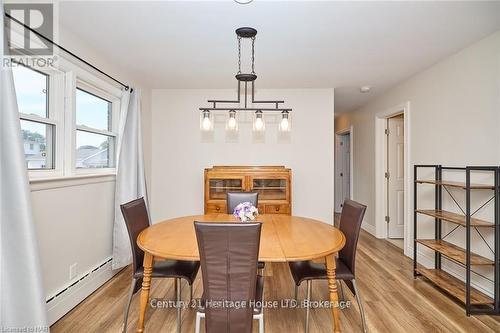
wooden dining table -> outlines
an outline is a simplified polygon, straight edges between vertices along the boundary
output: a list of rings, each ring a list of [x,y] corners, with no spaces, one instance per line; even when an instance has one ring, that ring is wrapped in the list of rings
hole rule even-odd
[[[287,262],[320,259],[325,258],[333,321],[333,332],[340,332],[339,303],[335,273],[336,267],[334,255],[345,246],[345,237],[341,231],[329,224],[309,218],[284,215],[270,214],[257,216],[256,221],[262,222],[259,256],[259,261],[266,262]],[[198,246],[194,226],[194,221],[211,222],[236,222],[237,220],[234,216],[227,214],[211,214],[209,215],[189,216],[170,219],[153,225],[142,231],[137,240],[138,246],[145,252],[144,259],[144,273],[140,298],[139,318],[136,332],[144,332],[145,316],[149,300],[152,268],[154,260],[166,259],[194,261],[199,259]]]

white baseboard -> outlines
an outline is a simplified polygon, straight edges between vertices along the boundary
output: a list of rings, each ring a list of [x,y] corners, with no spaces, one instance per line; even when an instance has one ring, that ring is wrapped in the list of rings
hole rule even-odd
[[[472,277],[471,286],[492,298],[494,297],[493,288],[493,283],[490,281],[476,274],[471,274]],[[465,283],[465,269],[459,265],[455,264],[443,257],[442,258],[442,270],[457,278]],[[434,257],[432,257],[427,254],[417,250],[418,263],[428,268],[434,268]],[[413,254],[413,247],[408,247],[409,253]]]
[[[54,296],[47,301],[47,308],[49,325],[53,324],[76,306],[116,274],[119,270],[112,271],[111,266],[111,262],[108,258],[103,264],[99,265],[92,270],[84,274],[79,278],[69,284]]]
[[[370,224],[365,221],[364,221],[361,226],[361,228],[371,234],[376,237],[376,230],[375,226]]]

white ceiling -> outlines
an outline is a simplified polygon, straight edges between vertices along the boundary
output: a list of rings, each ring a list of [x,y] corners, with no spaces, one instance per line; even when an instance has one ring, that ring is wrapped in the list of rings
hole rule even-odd
[[[237,45],[234,30],[242,25],[257,28],[256,55],[257,88],[336,88],[336,111],[341,112],[355,109],[402,80],[424,69],[500,28],[500,2],[315,2],[311,1],[275,2],[256,0],[248,5],[239,5],[230,0],[224,1],[105,2],[81,1],[61,2],[59,17],[63,29],[68,29],[102,54],[115,60],[118,66],[128,69],[133,75],[153,88],[227,88],[236,86],[234,76],[237,66]],[[374,87],[369,94],[359,94],[361,84]],[[244,65],[248,58],[247,48],[243,48]]]

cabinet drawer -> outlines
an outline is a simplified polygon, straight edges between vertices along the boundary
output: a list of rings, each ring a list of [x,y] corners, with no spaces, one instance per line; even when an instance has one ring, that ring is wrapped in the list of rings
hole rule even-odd
[[[258,208],[257,206],[259,214],[265,214],[265,205],[263,204],[258,204]]]
[[[226,212],[226,204],[224,203],[207,203],[206,206],[206,213],[220,213],[225,214]]]
[[[266,204],[265,207],[265,213],[268,214],[290,214],[290,206],[287,204]]]

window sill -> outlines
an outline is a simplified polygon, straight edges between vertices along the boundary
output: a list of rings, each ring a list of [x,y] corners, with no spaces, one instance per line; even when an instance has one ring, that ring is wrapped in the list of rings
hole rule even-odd
[[[104,173],[100,174],[86,174],[70,176],[42,177],[38,178],[37,177],[29,179],[30,187],[32,192],[44,190],[51,189],[92,184],[108,182],[114,182],[116,177],[116,173]]]

